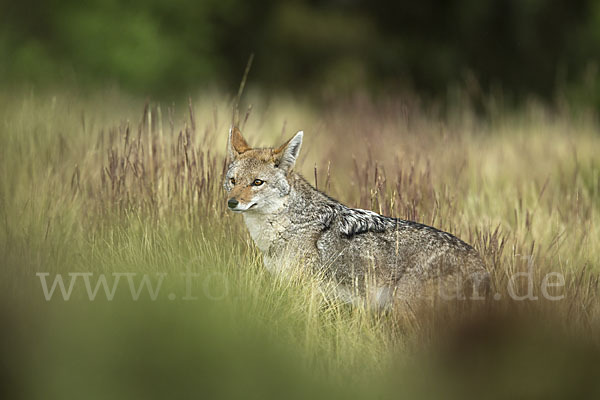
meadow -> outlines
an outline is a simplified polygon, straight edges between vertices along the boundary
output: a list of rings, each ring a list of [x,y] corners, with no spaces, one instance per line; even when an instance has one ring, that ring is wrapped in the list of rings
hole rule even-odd
[[[310,182],[345,204],[428,224],[453,233],[477,247],[491,273],[494,297],[484,301],[426,302],[418,308],[399,307],[385,314],[337,303],[321,296],[317,279],[301,273],[289,280],[268,274],[240,216],[227,212],[223,182],[225,147],[232,118],[232,98],[213,92],[201,92],[172,104],[132,97],[115,90],[85,94],[64,90],[55,93],[24,91],[0,94],[0,239],[2,267],[0,318],[2,322],[0,369],[9,398],[140,398],[194,396],[212,398],[304,398],[473,397],[502,398],[517,394],[532,398],[588,397],[600,395],[597,366],[600,361],[600,308],[598,280],[600,271],[600,124],[595,113],[560,103],[549,108],[532,101],[510,111],[492,98],[485,102],[485,113],[477,113],[467,97],[459,95],[445,108],[425,104],[410,96],[375,100],[359,95],[315,105],[302,99],[248,92],[239,115],[241,130],[252,146],[277,146],[300,129],[306,133],[298,167]],[[544,293],[541,284],[551,273],[555,284]],[[64,287],[54,281],[60,274]]]

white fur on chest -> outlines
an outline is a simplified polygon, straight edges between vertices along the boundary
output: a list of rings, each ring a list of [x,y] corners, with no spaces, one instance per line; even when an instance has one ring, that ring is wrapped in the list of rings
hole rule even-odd
[[[250,234],[257,247],[266,255],[269,251],[272,245],[276,244],[280,245],[285,244],[284,234],[291,224],[289,218],[283,215],[271,215],[255,213],[244,213],[243,217]]]

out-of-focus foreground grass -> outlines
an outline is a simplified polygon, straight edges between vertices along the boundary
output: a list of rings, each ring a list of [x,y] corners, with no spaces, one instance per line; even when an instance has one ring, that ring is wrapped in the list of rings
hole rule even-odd
[[[466,104],[443,116],[408,99],[374,102],[358,97],[319,109],[292,100],[252,97],[253,111],[241,117],[243,131],[253,146],[275,146],[301,128],[306,132],[299,166],[307,178],[346,204],[423,222],[457,234],[480,250],[492,275],[496,298],[475,305],[465,302],[423,304],[421,308],[404,307],[382,314],[330,302],[320,295],[315,277],[278,278],[267,274],[239,216],[227,213],[221,184],[231,105],[223,96],[202,93],[190,104],[146,104],[141,100],[110,91],[87,98],[65,92],[54,96],[17,93],[0,95],[0,249],[2,257],[0,369],[4,390],[13,398],[142,398],[182,396],[264,398],[442,396],[503,398],[518,393],[527,398],[598,397],[600,305],[597,297],[600,260],[600,136],[594,115],[549,110],[531,104],[518,113],[497,111],[480,120]],[[564,286],[550,288],[549,295],[564,297],[552,302],[542,291],[542,279],[553,271],[564,275]],[[515,280],[519,296],[531,289],[537,300],[510,300],[509,277],[518,272],[530,273]],[[70,296],[66,301],[59,285],[46,301],[42,281],[50,288],[59,273]],[[101,275],[116,288],[111,301],[102,287],[89,299]]]

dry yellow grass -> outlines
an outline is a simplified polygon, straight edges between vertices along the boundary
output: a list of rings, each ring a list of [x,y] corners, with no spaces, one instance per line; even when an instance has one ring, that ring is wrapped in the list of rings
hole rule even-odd
[[[129,340],[156,343],[158,359],[171,360],[160,348],[165,331],[195,350],[208,366],[220,361],[178,328],[221,337],[225,359],[249,368],[240,352],[251,357],[271,345],[298,362],[286,383],[309,378],[315,387],[326,386],[322,394],[359,396],[376,392],[396,394],[395,371],[403,371],[402,383],[412,382],[420,391],[419,380],[405,366],[426,356],[415,356],[445,343],[439,353],[454,359],[478,346],[492,355],[496,338],[509,338],[499,346],[518,357],[529,357],[533,365],[543,365],[541,353],[524,346],[539,334],[541,342],[572,354],[573,343],[584,343],[590,357],[596,357],[600,312],[598,296],[600,265],[600,137],[594,116],[554,112],[532,104],[517,112],[496,112],[482,119],[464,105],[445,115],[425,110],[409,98],[375,102],[359,97],[319,108],[288,98],[269,99],[252,94],[253,110],[241,117],[242,130],[253,146],[275,146],[300,128],[306,133],[299,164],[303,174],[326,192],[346,204],[429,224],[454,233],[474,245],[482,254],[492,274],[495,292],[502,298],[474,305],[465,303],[426,304],[381,315],[328,302],[320,296],[313,278],[300,276],[290,282],[267,275],[239,216],[227,213],[222,186],[225,146],[230,119],[231,102],[216,94],[201,94],[189,105],[146,104],[117,93],[106,93],[87,100],[73,93],[54,96],[14,95],[1,97],[0,200],[3,227],[0,231],[4,271],[3,292],[7,307],[3,314],[19,321],[9,337],[15,337],[27,323],[33,323],[50,339],[26,352],[42,351],[41,361],[55,359],[67,372],[71,353],[57,355],[52,349],[66,344],[49,333],[57,329],[80,346],[87,344],[82,321],[103,321],[93,331],[100,348],[127,347],[126,340],[103,341],[115,327],[133,332]],[[125,286],[120,287],[115,302],[89,302],[83,288],[75,288],[76,307],[58,297],[46,303],[40,288],[39,272],[66,274],[70,272],[169,274],[157,302],[132,303]],[[531,266],[536,301],[509,300],[509,277]],[[559,271],[565,278],[565,286],[551,293],[565,296],[561,301],[544,300],[540,289],[545,274]],[[186,284],[179,274],[188,268],[201,276],[194,284],[200,300],[188,303],[179,301]],[[108,317],[115,307],[141,314],[139,322],[130,323],[130,316]],[[439,371],[435,368],[420,366],[437,379],[463,380]],[[69,378],[52,372],[55,390],[68,386]],[[280,356],[274,355],[265,368],[274,372]],[[518,279],[517,293],[526,293],[528,281]],[[146,347],[123,350],[133,358]],[[252,335],[269,338],[257,347]],[[147,324],[140,339],[137,323]],[[178,301],[170,301],[166,293],[177,293]],[[22,368],[41,368],[39,360]],[[102,372],[115,383],[115,377],[108,369]],[[247,341],[234,333],[246,334],[252,332]],[[81,321],[68,315],[88,315]],[[565,389],[572,382],[565,372]],[[268,378],[252,371],[257,380]]]

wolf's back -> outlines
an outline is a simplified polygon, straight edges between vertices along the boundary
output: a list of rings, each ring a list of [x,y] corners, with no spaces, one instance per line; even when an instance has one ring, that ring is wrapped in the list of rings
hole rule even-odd
[[[332,275],[340,282],[360,281],[374,276],[380,283],[394,286],[404,282],[417,286],[427,281],[459,276],[480,281],[485,280],[487,275],[482,261],[477,252],[465,242],[452,235],[429,226],[410,221],[385,217],[367,210],[353,209],[341,205],[331,210],[331,214],[324,218],[326,225],[316,244],[323,267],[330,270]]]

